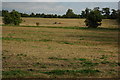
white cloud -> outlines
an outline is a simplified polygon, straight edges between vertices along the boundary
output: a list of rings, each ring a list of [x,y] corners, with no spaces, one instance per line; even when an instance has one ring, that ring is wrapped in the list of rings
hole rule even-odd
[[[112,9],[118,9],[117,2],[109,2],[111,3],[105,2],[99,2],[101,3],[97,2],[92,3],[94,2],[89,3],[91,2],[3,2],[2,8],[10,11],[14,9],[20,12],[31,13],[31,12],[38,13],[53,14],[65,14],[67,9],[72,8],[75,13],[80,14],[81,10],[83,10],[87,7],[91,9],[95,7],[99,7],[97,6],[101,7],[99,8],[108,7]]]
[[[62,14],[63,12],[67,12],[65,11],[69,8],[62,5],[59,5],[59,3],[47,2],[38,2],[40,3],[34,2],[3,2],[3,9],[5,9],[10,10],[10,11],[14,9],[18,11],[23,12],[32,13],[30,12],[39,13],[54,13],[54,14],[58,13]]]

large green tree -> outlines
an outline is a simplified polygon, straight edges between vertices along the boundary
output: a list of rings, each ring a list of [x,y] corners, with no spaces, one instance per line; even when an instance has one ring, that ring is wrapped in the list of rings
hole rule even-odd
[[[2,13],[3,19],[3,23],[6,24],[12,24],[13,20],[10,13],[6,10],[3,10]]]
[[[20,13],[14,10],[10,13],[11,15],[12,21],[14,25],[19,25],[20,24],[22,20],[21,21],[21,17]]]
[[[102,16],[99,10],[91,10],[87,16],[86,20],[85,21],[87,27],[88,25],[88,28],[97,28],[100,24],[101,26]]]
[[[4,24],[8,24],[19,25],[20,24],[22,20],[21,21],[21,17],[20,13],[16,12],[18,11],[13,10],[12,12],[4,11],[3,18],[3,20]]]

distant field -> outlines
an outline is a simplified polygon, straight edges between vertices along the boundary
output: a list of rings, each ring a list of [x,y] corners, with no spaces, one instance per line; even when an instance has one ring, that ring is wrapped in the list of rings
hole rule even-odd
[[[30,26],[36,26],[36,22],[39,22],[40,25],[38,26],[55,26],[58,27],[56,26],[65,27],[86,27],[84,21],[86,20],[84,19],[70,19],[56,18],[22,18],[23,20],[21,24],[19,25]],[[107,28],[118,28],[118,22],[117,24],[116,20],[104,19],[103,18],[102,25],[98,27]],[[0,18],[0,24],[2,24],[1,17]],[[55,22],[59,23],[61,24],[54,24]]]
[[[36,22],[39,22],[40,24],[40,26],[55,26],[70,27],[86,27],[84,21],[86,20],[84,19],[69,19],[55,18],[21,18],[23,19],[23,23],[22,21],[21,25],[25,25],[30,26],[28,25],[32,26],[36,26]],[[118,27],[118,25],[116,21],[116,20],[103,19],[101,27],[110,28],[114,28]],[[53,24],[56,22],[60,23],[62,24]]]
[[[60,28],[34,27],[30,27],[10,26],[3,26],[3,38],[2,36],[3,44],[3,74],[3,78],[10,78],[12,77],[17,78],[19,77],[34,78],[78,78],[89,77],[96,78],[100,77],[105,78],[113,78],[118,77],[118,69],[120,68],[120,64],[118,61],[118,30],[102,29],[71,29],[66,28],[64,29]],[[21,24],[22,25],[30,26],[34,26],[36,22],[40,22],[41,27],[42,26],[65,26],[80,26],[84,25],[83,21],[85,20],[81,19],[48,19],[26,18],[22,18],[26,21]],[[109,20],[104,20],[103,25],[107,25],[105,27],[112,26],[110,27],[115,27],[116,25],[115,21]],[[53,24],[54,21],[60,22],[63,24]]]

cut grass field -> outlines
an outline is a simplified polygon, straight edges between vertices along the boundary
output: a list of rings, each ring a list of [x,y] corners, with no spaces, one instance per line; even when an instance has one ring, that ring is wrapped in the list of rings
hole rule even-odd
[[[108,28],[88,29],[83,27],[79,28],[77,28],[73,26],[72,28],[59,26],[60,27],[38,26],[39,27],[26,25],[22,26],[3,26],[2,41],[3,45],[2,47],[3,49],[2,54],[3,60],[2,58],[3,64],[3,78],[22,78],[20,77],[29,78],[89,78],[102,78],[114,78],[118,77],[118,73],[119,73],[118,69],[120,68],[120,64],[118,61],[118,29],[112,28]]]
[[[22,23],[19,25],[24,26],[36,26],[36,23],[39,23],[39,26],[45,26],[49,27],[47,26],[52,27],[70,27],[68,28],[72,27],[77,28],[82,27],[86,27],[84,21],[86,20],[84,19],[74,19],[60,18],[33,18],[27,17],[29,18],[23,17],[22,18]],[[118,22],[117,24],[116,20],[112,19],[103,19],[102,21],[102,25],[99,27],[104,28],[118,28]],[[0,24],[4,24],[2,22],[2,17],[0,17]],[[55,22],[59,23],[61,24],[54,24]]]
[[[84,21],[86,20],[84,19],[73,19],[59,18],[23,18],[22,17],[23,21],[20,25],[32,26],[36,26],[36,22],[40,23],[39,24],[39,26],[45,26],[54,27],[52,26],[57,27],[86,27]],[[118,28],[118,22],[117,24],[116,20],[112,19],[114,20],[107,19],[103,19],[102,22],[102,23],[101,27],[104,28]],[[55,22],[59,23],[61,24],[54,24]]]

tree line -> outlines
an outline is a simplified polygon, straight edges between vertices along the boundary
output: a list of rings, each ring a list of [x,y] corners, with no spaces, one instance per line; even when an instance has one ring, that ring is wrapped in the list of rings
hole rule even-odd
[[[36,13],[26,14],[28,13],[20,13],[21,17],[33,17],[46,18],[86,18],[88,14],[93,10],[91,9],[87,8],[80,13],[82,14],[75,14],[72,9],[68,9],[66,13],[67,14],[62,15],[52,14]],[[101,11],[99,7],[96,7],[93,9],[99,11],[102,16],[103,19],[117,19],[118,10],[112,9],[110,11],[110,8],[102,8],[102,9]],[[4,13],[9,11],[5,10],[2,10],[2,16],[4,16]]]
[[[48,18],[85,18],[85,21],[84,21],[87,27],[88,25],[88,28],[96,28],[102,24],[102,22],[101,24],[102,19],[115,19],[119,22],[117,23],[120,23],[120,10],[118,10],[112,9],[112,11],[111,13],[109,8],[104,8],[101,10],[100,11],[99,7],[95,7],[94,9],[89,9],[87,8],[83,11],[82,11],[81,15],[78,15],[74,13],[72,9],[68,9],[66,13],[67,14],[62,15],[62,16],[55,14],[56,15],[51,14],[47,14],[47,15],[43,13],[41,14],[37,14],[31,13],[30,15],[28,14],[19,13],[19,12],[14,10],[10,12],[6,10],[2,10],[3,22],[3,23],[7,25],[10,24],[15,25],[19,25],[22,21],[21,17],[33,17]],[[39,24],[38,22],[37,24]]]

